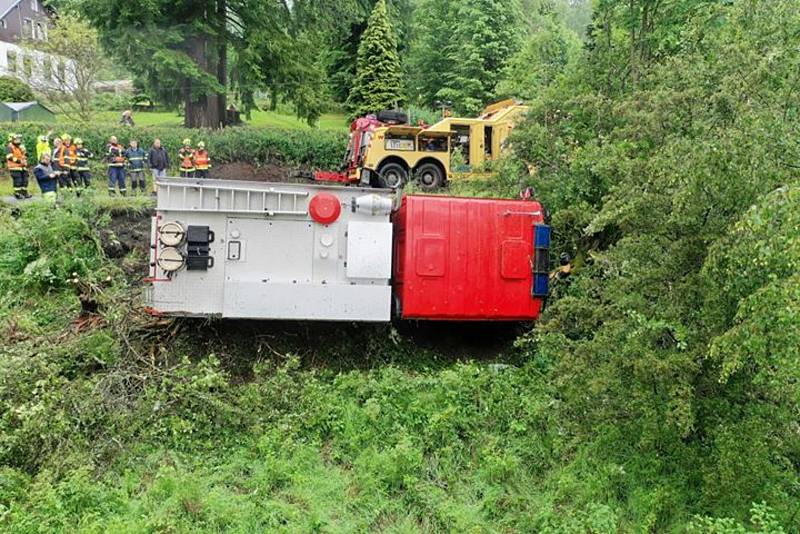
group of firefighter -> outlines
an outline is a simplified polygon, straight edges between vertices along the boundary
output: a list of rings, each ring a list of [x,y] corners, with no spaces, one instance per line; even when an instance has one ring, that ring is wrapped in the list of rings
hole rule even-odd
[[[33,166],[33,174],[45,199],[54,202],[59,190],[71,192],[78,196],[91,185],[92,178],[89,162],[95,155],[85,147],[82,139],[65,134],[54,139],[51,147],[50,140],[51,131],[47,134],[39,136],[36,148],[37,165]],[[108,191],[110,195],[127,195],[126,183],[129,178],[133,192],[144,193],[146,188],[145,171],[149,166],[153,176],[153,188],[157,179],[166,177],[169,161],[168,153],[161,145],[160,140],[156,138],[148,153],[140,147],[136,139],[131,139],[127,148],[120,144],[116,136],[111,136],[107,144],[104,158],[108,169]],[[21,133],[9,134],[6,152],[6,164],[12,179],[15,199],[30,199],[28,172],[29,167],[27,151],[23,143]],[[178,154],[181,177],[207,178],[211,164],[209,155],[202,140],[194,149],[190,139],[184,139]]]

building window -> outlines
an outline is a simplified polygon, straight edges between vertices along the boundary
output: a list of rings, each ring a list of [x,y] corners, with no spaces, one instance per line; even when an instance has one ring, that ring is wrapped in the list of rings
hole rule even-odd
[[[39,10],[39,4],[38,0],[31,0],[31,8],[34,12],[38,12]]]
[[[0,22],[0,29],[6,29],[7,27],[7,23],[6,19],[1,19]]]
[[[7,52],[7,68],[8,72],[15,73],[17,72],[17,55],[15,51],[9,50]]]
[[[33,68],[33,58],[26,54],[23,58],[23,72],[25,77],[29,79],[32,78]]]
[[[29,38],[27,39],[33,38],[33,23],[31,19],[26,18],[23,22],[22,34],[23,38]]]
[[[35,39],[40,40],[45,40],[45,37],[43,27],[41,23],[37,23],[36,26],[36,30]]]
[[[43,59],[42,66],[42,70],[43,78],[48,82],[52,80],[52,62],[51,57],[47,56]]]

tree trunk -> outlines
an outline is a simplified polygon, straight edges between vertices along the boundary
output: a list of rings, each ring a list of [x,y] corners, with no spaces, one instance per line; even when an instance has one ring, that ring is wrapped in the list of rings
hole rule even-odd
[[[224,123],[224,93],[222,103],[218,94],[197,94],[197,90],[191,86],[191,80],[184,80],[184,100],[185,104],[184,121],[184,126],[188,128],[220,128]],[[217,77],[216,68],[209,66],[213,64],[209,60],[209,39],[205,36],[191,38],[188,43],[189,54],[197,65],[206,72],[213,73]]]
[[[222,121],[222,126],[227,125],[227,115],[226,111],[227,105],[226,101],[227,75],[227,41],[226,28],[227,0],[217,0],[217,7],[216,20],[219,25],[217,41],[217,80],[223,88],[223,92],[217,95],[217,105]]]

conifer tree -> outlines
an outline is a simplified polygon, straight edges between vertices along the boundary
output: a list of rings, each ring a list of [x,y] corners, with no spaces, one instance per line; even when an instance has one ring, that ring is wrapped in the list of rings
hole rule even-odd
[[[386,0],[378,0],[369,18],[367,28],[363,35],[359,46],[356,78],[350,92],[347,104],[352,116],[359,116],[399,105],[402,100],[402,71],[399,56],[397,52],[397,41],[387,13]]]
[[[417,29],[419,36],[411,53],[411,91],[423,105],[432,106],[435,100],[452,101],[455,113],[473,115],[497,97],[496,85],[502,78],[506,64],[519,48],[521,16],[516,0],[421,0],[419,6],[421,14]]]

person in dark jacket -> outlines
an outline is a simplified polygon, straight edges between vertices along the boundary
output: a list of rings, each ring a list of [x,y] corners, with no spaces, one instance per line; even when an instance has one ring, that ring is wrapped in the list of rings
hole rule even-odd
[[[148,163],[152,173],[154,181],[158,179],[167,177],[167,171],[169,167],[169,158],[167,150],[161,145],[161,140],[157,138],[154,141],[152,146],[149,151],[148,158]]]
[[[145,179],[144,175],[145,161],[145,152],[140,146],[139,148],[137,139],[131,139],[129,142],[129,148],[125,151],[125,155],[128,165],[128,171],[133,192],[135,194],[138,187],[143,194],[145,190]]]
[[[85,188],[89,187],[91,183],[91,174],[89,166],[89,161],[93,156],[92,152],[85,148],[81,138],[75,138],[76,154],[76,177],[77,183]]]
[[[157,186],[156,183],[158,179],[166,178],[169,167],[169,158],[167,150],[162,145],[160,139],[156,138],[153,143],[148,155],[148,164],[152,172],[153,182],[153,186],[152,193],[155,194],[157,190]]]
[[[39,164],[34,167],[33,173],[38,183],[44,199],[51,203],[55,203],[57,196],[58,178],[60,174],[51,167],[51,153],[45,150],[42,154]]]

